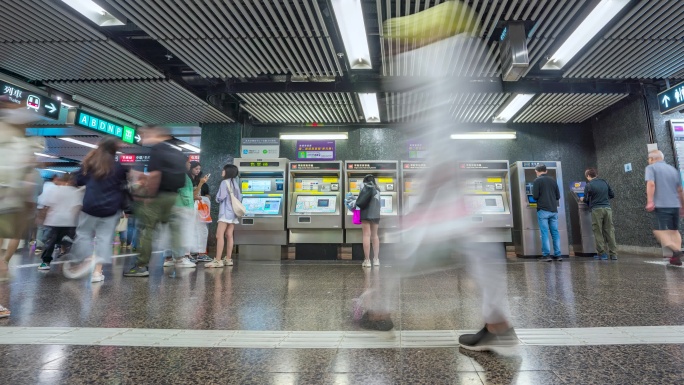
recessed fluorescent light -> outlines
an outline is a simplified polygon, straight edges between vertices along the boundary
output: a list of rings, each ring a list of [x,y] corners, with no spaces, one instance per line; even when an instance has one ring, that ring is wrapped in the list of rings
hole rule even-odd
[[[345,48],[347,56],[351,69],[372,69],[367,37],[361,3],[361,0],[332,0],[331,2]]]
[[[58,139],[76,144],[78,144],[87,147],[92,148],[94,149],[99,147],[95,144],[93,144],[82,141],[68,137],[59,137],[56,139]]]
[[[280,139],[283,140],[344,140],[348,139],[348,133],[302,133],[300,134],[280,134]]]
[[[60,170],[52,169],[44,169],[45,171],[49,171],[59,173],[66,173],[68,172]]]
[[[182,148],[178,146],[168,143],[170,147],[171,146],[173,148],[179,150],[177,151],[182,151]]]
[[[562,68],[624,8],[631,0],[601,0],[589,14],[542,67],[545,70],[558,70]]]
[[[75,106],[62,102],[61,104],[63,107],[70,108],[75,108]]]
[[[200,153],[200,148],[197,147],[190,144],[184,143],[182,144],[179,145],[179,146],[191,151],[198,153]]]
[[[40,153],[34,152],[34,155],[41,157],[43,157],[55,159],[59,159],[59,157],[42,153]]]
[[[470,133],[454,134],[451,135],[451,139],[462,140],[492,140],[499,139],[497,140],[512,139],[516,139],[517,137],[516,132],[468,132]]]
[[[87,18],[99,26],[107,26],[124,25],[124,23],[109,13],[107,11],[91,0],[62,0],[62,1]]]
[[[365,119],[367,123],[374,122],[380,122],[379,109],[378,101],[376,93],[358,93],[359,98],[363,111]]]
[[[496,123],[506,123],[522,109],[536,94],[516,94],[500,112],[494,117],[493,122]]]

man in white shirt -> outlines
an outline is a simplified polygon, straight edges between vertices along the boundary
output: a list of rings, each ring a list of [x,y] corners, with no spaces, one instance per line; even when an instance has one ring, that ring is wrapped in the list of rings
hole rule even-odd
[[[45,239],[48,235],[44,223],[40,223],[41,217],[44,221],[45,198],[50,195],[51,190],[56,187],[56,182],[58,179],[57,175],[53,175],[48,180],[43,183],[42,191],[37,198],[37,211],[39,220],[37,222],[37,231],[35,241],[35,251],[37,254],[41,254],[45,245]]]
[[[49,234],[45,248],[42,253],[42,262],[38,269],[41,270],[49,270],[56,244],[62,241],[63,238],[67,236],[73,239],[77,223],[83,200],[83,191],[74,187],[73,178],[69,175],[67,175],[60,180],[56,186],[49,191],[42,201],[43,205],[47,208],[47,213],[43,225],[50,229]]]

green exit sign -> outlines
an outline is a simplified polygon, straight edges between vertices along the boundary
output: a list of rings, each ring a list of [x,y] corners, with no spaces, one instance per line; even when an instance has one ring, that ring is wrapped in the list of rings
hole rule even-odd
[[[135,128],[121,125],[95,115],[78,110],[76,115],[75,124],[79,126],[84,127],[97,132],[117,137],[123,141],[132,144],[136,142],[135,137],[136,135]]]

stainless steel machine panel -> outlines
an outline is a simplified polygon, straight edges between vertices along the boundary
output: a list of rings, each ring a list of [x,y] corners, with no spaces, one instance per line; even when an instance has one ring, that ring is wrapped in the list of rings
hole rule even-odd
[[[239,168],[239,177],[243,196],[242,201],[248,212],[235,227],[235,245],[287,245],[286,218],[286,174],[289,160],[282,158],[278,159],[257,159],[253,160],[239,159],[235,160]]]
[[[387,231],[399,229],[400,223],[399,213],[401,212],[399,199],[400,195],[400,185],[398,163],[397,161],[346,161],[345,166],[344,197],[349,192],[357,196],[363,185],[362,181],[365,176],[369,174],[374,175],[381,191],[382,209],[379,230],[380,241],[383,243],[389,242],[389,237],[386,236]],[[344,221],[345,235],[345,239],[346,243],[361,243],[362,239],[361,226],[353,224],[352,219],[353,213],[345,208],[346,213]]]
[[[541,256],[542,252],[541,237],[537,217],[536,203],[532,196],[532,185],[536,178],[535,167],[541,163],[547,165],[548,175],[556,179],[560,190],[561,198],[558,205],[558,226],[560,235],[561,255],[569,256],[569,244],[566,219],[565,200],[562,176],[561,162],[549,161],[520,161],[511,165],[511,170],[514,223],[513,240],[517,255],[525,257]]]
[[[401,215],[406,215],[411,209],[419,193],[418,189],[420,185],[419,180],[421,173],[423,173],[427,166],[426,162],[406,161],[401,161],[401,209],[402,207]]]
[[[576,256],[592,256],[596,254],[595,240],[593,232],[592,223],[591,210],[588,205],[581,200],[584,196],[584,191],[586,186],[586,182],[580,181],[570,182],[570,192],[574,198],[571,202],[570,213],[571,225],[573,237],[573,250]]]
[[[342,161],[335,162],[290,162],[288,178],[288,218],[287,222],[291,243],[343,243],[343,235],[342,218],[344,203],[342,176]]]

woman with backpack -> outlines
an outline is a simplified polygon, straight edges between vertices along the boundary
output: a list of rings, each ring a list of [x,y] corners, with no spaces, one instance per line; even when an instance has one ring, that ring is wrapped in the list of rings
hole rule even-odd
[[[239,224],[239,217],[236,213],[236,208],[233,207],[233,197],[241,202],[242,196],[240,186],[238,179],[238,167],[234,165],[230,164],[224,166],[222,173],[223,180],[219,188],[216,198],[216,202],[220,204],[216,236],[217,242],[215,259],[204,266],[208,268],[217,268],[233,265],[232,257],[233,241],[233,235],[235,224]],[[226,248],[226,257],[222,259],[224,244],[224,240]]]
[[[380,189],[373,175],[369,174],[364,177],[363,182],[363,186],[356,201],[356,207],[360,208],[360,213],[362,224],[364,259],[362,267],[367,268],[373,265],[380,266],[379,257],[379,249],[380,245],[378,233],[378,229],[380,221],[380,212],[381,208],[380,195]],[[372,265],[370,258],[370,251],[372,243],[374,256]]]
[[[126,193],[128,170],[115,160],[115,155],[119,148],[119,140],[112,137],[105,137],[84,159],[81,167],[76,173],[76,186],[86,186],[85,193],[76,231],[76,238],[72,248],[72,253],[78,261],[85,259],[81,264],[73,266],[69,263],[64,266],[63,273],[68,278],[79,278],[89,273],[93,264],[97,264],[91,276],[91,282],[102,282],[105,278],[102,272],[102,263],[111,263],[113,250],[112,244],[116,228],[121,217],[121,213],[129,203]]]

